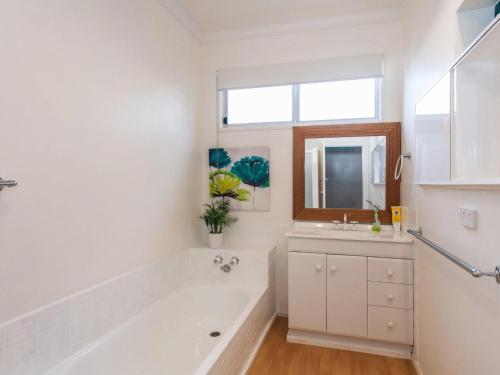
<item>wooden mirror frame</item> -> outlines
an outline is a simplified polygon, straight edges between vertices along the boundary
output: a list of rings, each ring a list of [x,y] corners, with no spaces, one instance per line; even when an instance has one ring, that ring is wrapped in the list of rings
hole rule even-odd
[[[400,202],[400,181],[394,180],[394,172],[397,160],[401,153],[401,140],[400,123],[367,123],[365,124],[333,125],[313,126],[298,126],[293,128],[293,220],[327,221],[336,220],[342,220],[346,212],[349,220],[364,223],[372,223],[374,219],[373,210],[324,208],[305,208],[305,173],[304,169],[305,161],[305,140],[313,138],[350,137],[386,136],[386,178],[385,209],[378,212],[381,223],[391,224],[391,206],[398,206]]]

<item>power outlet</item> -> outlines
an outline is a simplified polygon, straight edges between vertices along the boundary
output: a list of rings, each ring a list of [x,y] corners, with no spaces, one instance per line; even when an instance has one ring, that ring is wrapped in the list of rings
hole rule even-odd
[[[465,208],[461,207],[463,208],[460,208],[460,219],[462,224],[466,227],[472,229],[477,229],[477,218],[478,214],[477,210]]]

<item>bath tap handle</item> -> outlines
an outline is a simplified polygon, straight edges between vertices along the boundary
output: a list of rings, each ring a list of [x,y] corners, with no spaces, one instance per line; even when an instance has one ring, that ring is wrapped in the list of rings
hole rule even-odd
[[[214,260],[215,265],[216,264],[220,264],[223,263],[223,259],[221,255],[217,255]]]
[[[240,262],[238,257],[234,256],[232,257],[231,257],[230,261],[230,265],[234,266],[239,264],[239,262]]]

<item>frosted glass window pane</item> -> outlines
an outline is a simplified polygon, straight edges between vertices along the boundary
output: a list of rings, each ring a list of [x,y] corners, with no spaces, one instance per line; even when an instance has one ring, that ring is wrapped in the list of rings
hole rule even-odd
[[[376,117],[376,78],[366,79],[320,83],[300,84],[300,121],[340,120],[341,119],[370,119]]]
[[[292,105],[293,101],[292,96],[292,86],[278,86],[276,87],[255,88],[249,89],[228,90],[227,95],[228,124],[262,123],[267,122],[292,122]]]

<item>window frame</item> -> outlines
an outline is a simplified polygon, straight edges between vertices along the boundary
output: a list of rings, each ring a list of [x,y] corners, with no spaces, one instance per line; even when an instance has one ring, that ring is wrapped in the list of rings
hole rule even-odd
[[[228,116],[228,91],[237,89],[225,89],[217,91],[217,106],[218,110],[217,119],[219,130],[231,130],[255,128],[260,129],[286,129],[295,126],[352,124],[371,122],[377,123],[382,121],[382,95],[383,77],[371,77],[375,82],[375,117],[371,118],[337,119],[329,119],[314,121],[304,121],[300,120],[300,84],[321,83],[356,80],[358,79],[310,82],[306,82],[293,84],[266,86],[247,87],[238,89],[247,89],[286,86],[292,86],[292,121],[246,123],[228,124],[223,121]],[[371,79],[369,78],[359,78],[362,79]]]

